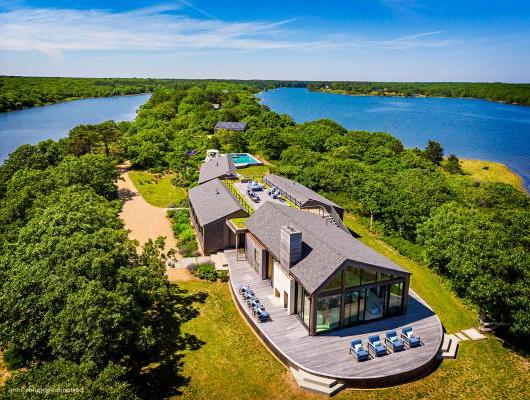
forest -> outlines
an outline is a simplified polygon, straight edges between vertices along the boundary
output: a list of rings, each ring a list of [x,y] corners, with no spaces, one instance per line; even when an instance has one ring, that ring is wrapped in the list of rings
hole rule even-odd
[[[415,96],[436,97],[475,98],[512,104],[530,105],[530,84],[489,83],[443,82],[313,82],[308,85],[310,90],[319,91],[324,91],[347,94],[356,95],[397,96],[411,97]]]
[[[47,105],[69,100],[92,97],[105,97],[149,93],[161,87],[170,87],[177,88],[181,85],[189,86],[191,84],[203,86],[216,80],[157,79],[129,78],[74,78],[52,77],[20,77],[0,76],[0,112],[17,110],[37,106]],[[232,83],[246,83],[262,89],[280,86],[285,87],[305,87],[309,82],[287,81],[243,81],[233,80]],[[222,79],[217,82],[224,82]]]
[[[254,97],[264,84],[213,81],[179,82],[155,90],[134,121],[76,126],[65,139],[18,147],[0,167],[0,349],[14,374],[0,390],[0,397],[8,399],[25,398],[9,388],[50,385],[66,381],[72,386],[83,386],[84,392],[71,398],[158,399],[179,392],[182,351],[200,348],[201,342],[193,336],[181,333],[182,324],[198,315],[194,304],[204,300],[203,294],[190,295],[165,279],[161,241],[150,242],[139,255],[117,215],[121,207],[116,186],[118,162],[128,159],[135,169],[175,173],[174,184],[187,189],[196,184],[198,169],[207,148],[258,154],[273,163],[274,172],[296,180],[333,199],[362,220],[400,252],[423,263],[445,277],[456,293],[485,317],[503,327],[497,333],[515,345],[523,346],[530,333],[530,200],[526,194],[507,184],[475,182],[461,172],[456,155],[445,158],[441,145],[431,141],[425,149],[406,149],[395,137],[383,132],[349,131],[329,119],[297,124],[288,116],[272,112]],[[246,121],[250,127],[246,132],[212,131],[217,121]]]

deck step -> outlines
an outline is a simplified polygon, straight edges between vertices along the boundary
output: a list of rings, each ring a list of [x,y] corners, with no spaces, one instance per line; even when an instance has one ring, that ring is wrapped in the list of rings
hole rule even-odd
[[[297,383],[300,388],[305,390],[320,394],[323,394],[331,397],[343,389],[345,385],[336,381],[336,380],[325,378],[310,374],[305,371],[296,369],[291,366],[290,370],[294,377]]]
[[[450,335],[444,334],[444,343],[442,344],[442,348],[446,341],[448,340],[449,343],[449,347],[445,350],[441,349],[439,353],[439,358],[444,359],[455,359],[456,357],[459,344],[459,340],[456,336],[452,334]],[[445,338],[447,337],[448,339]]]
[[[441,352],[446,352],[450,349],[449,348],[451,342],[451,339],[449,335],[444,333],[443,340],[441,348]]]

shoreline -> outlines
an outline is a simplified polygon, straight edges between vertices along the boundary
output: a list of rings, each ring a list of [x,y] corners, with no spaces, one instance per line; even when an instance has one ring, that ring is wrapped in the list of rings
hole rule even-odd
[[[476,97],[453,97],[441,96],[415,95],[410,96],[399,94],[386,95],[384,94],[373,94],[353,93],[349,93],[345,91],[325,89],[312,90],[307,88],[308,91],[318,93],[334,94],[341,95],[359,97],[386,97],[393,98],[428,98],[451,99],[460,99],[477,100],[481,100],[493,103],[525,107],[530,107],[530,103],[529,105],[517,103],[509,103],[505,101],[499,100],[493,100],[484,98]]]
[[[1,111],[0,114],[26,110],[54,105],[58,104],[67,103],[80,100],[97,99],[108,98],[123,97],[138,96],[148,94],[152,94],[152,92],[142,92],[144,93],[130,94],[122,94],[107,96],[99,96],[77,97],[67,98],[57,102],[52,102],[25,107],[17,109]]]

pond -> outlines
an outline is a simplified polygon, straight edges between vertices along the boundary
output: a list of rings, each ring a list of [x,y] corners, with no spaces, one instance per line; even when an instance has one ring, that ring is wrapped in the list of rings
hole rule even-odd
[[[10,153],[23,144],[35,144],[46,139],[58,139],[67,135],[70,129],[79,124],[94,124],[109,120],[122,121],[135,119],[136,110],[150,98],[149,93],[139,95],[121,96],[102,98],[91,98],[71,101],[45,106],[15,111],[0,113],[0,164],[4,161]]]
[[[302,88],[281,88],[259,93],[258,98],[275,112],[289,114],[298,122],[304,122],[322,118],[331,118],[349,129],[387,132],[399,138],[406,147],[416,147],[424,148],[428,140],[440,141],[445,150],[445,154],[455,154],[460,158],[491,160],[503,163],[522,176],[528,191],[530,187],[530,107],[504,104],[475,99],[441,98],[413,98],[370,96],[353,96],[315,92]]]

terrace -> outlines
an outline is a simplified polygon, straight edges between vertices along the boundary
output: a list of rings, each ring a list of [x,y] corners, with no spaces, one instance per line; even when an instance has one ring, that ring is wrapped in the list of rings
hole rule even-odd
[[[410,290],[408,307],[404,314],[338,330],[311,337],[297,315],[289,315],[283,306],[281,299],[275,296],[269,280],[262,280],[246,260],[241,260],[236,251],[226,251],[230,272],[230,282],[236,303],[245,318],[273,353],[286,365],[298,371],[338,381],[353,387],[379,387],[392,385],[414,379],[431,371],[438,364],[437,355],[442,343],[443,329],[440,320],[421,298]],[[397,353],[392,353],[360,363],[355,361],[349,353],[349,342],[358,337],[366,343],[368,336],[377,335],[383,338],[387,330],[399,330],[407,326],[412,326],[417,334],[421,336],[422,346]],[[236,290],[241,285],[247,285],[251,288],[270,314],[270,321],[262,323],[257,322]]]

